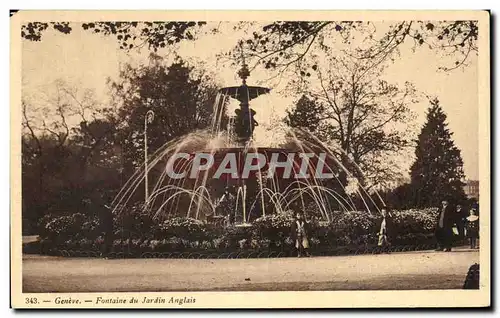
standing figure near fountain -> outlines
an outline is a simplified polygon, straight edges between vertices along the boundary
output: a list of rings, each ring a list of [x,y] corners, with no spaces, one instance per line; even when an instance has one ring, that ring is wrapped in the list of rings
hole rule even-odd
[[[379,229],[378,233],[378,246],[384,249],[386,253],[390,253],[388,248],[391,244],[391,235],[393,235],[393,227],[392,216],[385,205],[381,210],[382,217],[377,227]]]
[[[469,238],[470,244],[470,248],[472,249],[476,249],[476,243],[479,236],[479,218],[476,214],[476,210],[475,209],[471,209],[470,211],[470,215],[466,218],[467,236]]]
[[[231,225],[234,221],[235,205],[234,203],[235,199],[234,195],[230,192],[228,187],[226,187],[224,193],[217,204],[218,214],[222,216],[225,216],[225,225],[227,226]]]
[[[309,246],[309,242],[307,236],[308,229],[306,221],[302,219],[302,215],[299,213],[297,213],[296,218],[292,224],[291,233],[292,240],[297,250],[297,257],[301,257],[305,252],[306,256],[311,256],[308,251]]]
[[[113,229],[113,217],[112,208],[103,202],[108,203],[112,201],[111,197],[104,199],[104,194],[101,198],[102,202],[101,201],[99,212],[99,218],[100,228],[104,242],[103,243],[101,254],[101,257],[107,258],[112,249],[114,232]]]
[[[444,199],[442,202],[442,208],[440,208],[436,226],[435,235],[438,245],[437,251],[441,251],[450,252],[452,243],[453,234],[452,225],[453,227],[454,210],[449,203],[448,199]]]

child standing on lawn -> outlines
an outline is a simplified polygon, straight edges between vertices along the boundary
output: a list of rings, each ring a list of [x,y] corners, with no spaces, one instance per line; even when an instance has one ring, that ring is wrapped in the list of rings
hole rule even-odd
[[[301,214],[297,212],[296,218],[292,224],[291,235],[293,241],[298,254],[297,257],[301,257],[305,252],[306,256],[311,256],[308,251],[309,246],[309,242],[307,236],[307,222],[303,219]]]
[[[479,236],[479,218],[476,214],[475,208],[470,210],[470,214],[466,219],[466,226],[467,236],[469,239],[470,243],[470,247],[471,249],[475,249],[478,236]]]

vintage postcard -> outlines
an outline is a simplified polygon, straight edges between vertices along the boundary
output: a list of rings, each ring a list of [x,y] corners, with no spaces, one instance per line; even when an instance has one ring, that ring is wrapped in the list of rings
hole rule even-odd
[[[483,11],[11,11],[11,304],[13,308],[352,308],[379,307],[490,307],[490,12]]]

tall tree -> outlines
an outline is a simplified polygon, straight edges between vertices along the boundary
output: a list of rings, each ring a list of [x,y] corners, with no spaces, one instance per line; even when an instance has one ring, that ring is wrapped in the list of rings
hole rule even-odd
[[[83,202],[96,202],[101,195],[109,191],[115,191],[119,186],[119,162],[117,163],[113,140],[115,135],[115,125],[107,110],[99,104],[90,90],[82,90],[62,80],[58,80],[52,85],[48,85],[44,92],[47,97],[25,98],[22,103],[23,126],[22,145],[23,217],[23,230],[30,232],[40,217],[46,214],[63,214],[79,212],[95,212],[83,210]]]
[[[319,131],[314,133],[325,141],[335,143],[339,149],[338,154],[344,165],[349,168],[364,186],[375,185],[379,186],[390,181],[399,175],[395,165],[389,161],[390,157],[408,145],[408,137],[406,131],[401,128],[413,116],[409,107],[413,101],[414,89],[410,83],[400,86],[389,83],[381,78],[385,65],[367,60],[360,60],[353,58],[345,57],[343,58],[331,58],[325,66],[314,65],[312,73],[307,76],[307,82],[301,81],[298,89],[306,92],[315,99],[315,103],[301,101],[288,115],[288,123],[295,127],[306,126],[313,133],[319,126]]]
[[[465,177],[463,170],[463,162],[460,150],[456,147],[452,138],[453,133],[449,131],[446,121],[446,115],[439,104],[438,98],[431,100],[429,109],[427,113],[427,121],[424,125],[418,138],[418,141],[415,152],[417,158],[411,167],[411,185],[414,193],[415,205],[419,207],[437,206],[442,199],[447,198],[455,203],[459,203],[466,199],[463,187],[464,185],[463,181]]]
[[[111,83],[113,102],[117,108],[120,121],[120,139],[123,143],[126,167],[132,169],[139,167],[143,161],[144,129],[144,120],[147,112],[151,110],[155,113],[154,120],[148,127],[148,146],[153,152],[167,142],[198,129],[204,129],[210,125],[217,88],[211,77],[202,70],[196,70],[185,61],[178,59],[170,65],[166,65],[162,58],[152,54],[150,63],[136,68],[126,65],[121,73],[119,80]]]
[[[203,70],[196,69],[180,59],[167,66],[155,55],[150,63],[136,68],[126,66],[118,80],[111,83],[112,102],[110,107],[102,107],[90,91],[84,91],[61,81],[55,81],[54,90],[49,89],[44,93],[49,97],[44,101],[39,98],[26,98],[22,103],[23,127],[22,149],[23,181],[23,215],[25,230],[29,232],[38,219],[45,214],[92,213],[105,203],[109,204],[109,198],[116,194],[133,171],[143,163],[144,129],[144,117],[149,109],[155,111],[155,118],[148,130],[148,142],[151,153],[166,142],[197,129],[203,129],[210,125],[217,86]]]

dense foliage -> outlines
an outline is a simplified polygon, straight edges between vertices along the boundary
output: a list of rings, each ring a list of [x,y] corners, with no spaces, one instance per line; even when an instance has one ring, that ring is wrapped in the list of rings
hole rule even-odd
[[[103,239],[98,217],[134,171],[143,166],[144,126],[146,112],[153,110],[156,118],[150,124],[147,146],[152,153],[165,143],[198,129],[206,128],[210,124],[217,87],[211,75],[179,59],[168,65],[157,55],[152,55],[149,63],[135,67],[128,65],[122,68],[119,79],[110,83],[112,99],[109,107],[100,105],[92,95],[60,84],[48,105],[42,105],[36,100],[23,100],[22,176],[23,232],[39,234],[52,245],[67,244],[95,247],[101,245]],[[374,35],[370,23],[358,21],[276,21],[267,23],[249,35],[245,42],[248,61],[275,71],[279,75],[290,66],[296,66],[295,88],[299,89],[308,84],[306,92],[288,115],[288,124],[293,127],[306,128],[322,141],[337,142],[341,162],[365,187],[390,181],[397,172],[387,158],[399,154],[407,143],[405,132],[391,129],[394,125],[408,122],[413,89],[409,84],[399,87],[383,80],[384,64],[396,55],[399,45],[412,38],[418,46],[428,44],[459,56],[454,67],[465,65],[470,53],[477,51],[478,21],[400,21],[390,25],[389,30],[373,42],[373,46],[355,49],[351,58],[338,56],[334,38],[340,36],[348,45],[357,31],[367,38]],[[225,230],[191,219],[174,218],[158,223],[139,206],[133,206],[114,220],[117,246],[146,248],[173,247],[191,248],[203,246],[219,249],[248,248],[254,246],[265,246],[271,249],[289,246],[289,228],[292,215],[276,214],[257,219],[251,228],[234,227]],[[412,185],[399,191],[399,200],[410,206],[431,207],[445,195],[451,195],[458,201],[463,198],[460,150],[455,147],[445,123],[446,117],[436,103],[429,112],[428,122],[422,131],[416,151],[417,160],[412,168]],[[153,52],[184,40],[195,40],[197,31],[207,23],[198,21],[96,22],[27,22],[22,26],[21,36],[28,41],[40,41],[44,32],[50,28],[67,35],[76,27],[115,38],[122,49],[140,48],[146,44]],[[374,243],[374,218],[362,212],[335,215],[334,222],[327,224],[312,220],[311,231],[313,245],[325,246]],[[400,212],[399,239],[426,234],[429,221],[417,212]],[[316,62],[325,56],[331,57],[326,66]],[[141,192],[130,202],[142,202]],[[340,179],[347,182],[347,177],[341,174]]]
[[[396,21],[385,27],[386,31],[377,34],[377,22],[367,21],[274,21],[264,25],[247,38],[246,43],[256,61],[268,69],[274,69],[281,72],[289,68],[298,68],[307,76],[311,69],[315,69],[315,63],[309,63],[311,54],[319,48],[328,48],[335,52],[339,51],[340,43],[349,45],[357,40],[362,42],[367,38],[372,45],[366,48],[359,48],[356,54],[357,58],[379,61],[392,57],[398,53],[400,46],[405,43],[413,43],[413,51],[421,47],[426,47],[436,50],[439,54],[452,56],[456,59],[454,64],[440,67],[445,70],[449,70],[461,67],[468,64],[471,55],[477,53],[478,21],[465,21]]]
[[[144,118],[149,109],[155,112],[155,118],[148,129],[148,148],[151,154],[165,143],[185,134],[209,126],[217,88],[210,76],[200,69],[196,70],[185,61],[178,59],[169,65],[159,57],[152,55],[149,63],[135,67],[125,64],[118,79],[110,83],[111,105],[101,105],[90,91],[83,90],[61,81],[54,83],[54,91],[46,94],[54,97],[47,100],[29,99],[23,100],[22,171],[23,234],[38,233],[37,222],[45,215],[70,215],[80,212],[89,216],[97,215],[113,198],[128,179],[144,161]],[[144,200],[139,197],[133,202]]]
[[[64,34],[69,34],[78,26],[85,30],[98,34],[115,37],[121,49],[125,49],[140,48],[147,44],[150,49],[154,51],[179,42],[182,40],[193,40],[199,28],[207,23],[202,21],[197,22],[193,21],[148,21],[144,22],[132,21],[127,22],[121,21],[108,21],[88,22],[79,24],[67,22],[37,22],[33,21],[22,25],[21,32],[21,37],[28,40],[35,41],[42,41],[42,35],[46,30],[51,28]]]
[[[238,227],[232,226],[224,228],[212,224],[189,218],[173,218],[159,224],[153,224],[142,228],[145,232],[125,230],[126,226],[141,217],[130,215],[128,221],[121,217],[115,217],[113,251],[118,252],[126,251],[135,255],[147,252],[168,252],[212,250],[222,252],[261,249],[273,251],[293,251],[293,243],[290,237],[290,231],[294,213],[289,212],[264,216],[254,221],[251,227]],[[312,250],[334,249],[347,246],[356,247],[375,245],[377,241],[377,227],[378,217],[361,211],[354,211],[347,213],[337,213],[331,223],[309,219],[308,234]],[[72,217],[62,216],[46,220],[42,240],[43,253],[54,253],[60,250],[77,249],[100,250],[104,241],[100,232],[89,230],[96,220],[85,220],[82,215]],[[432,243],[432,238],[437,212],[436,208],[419,210],[392,211],[393,225],[393,245],[416,245]]]

